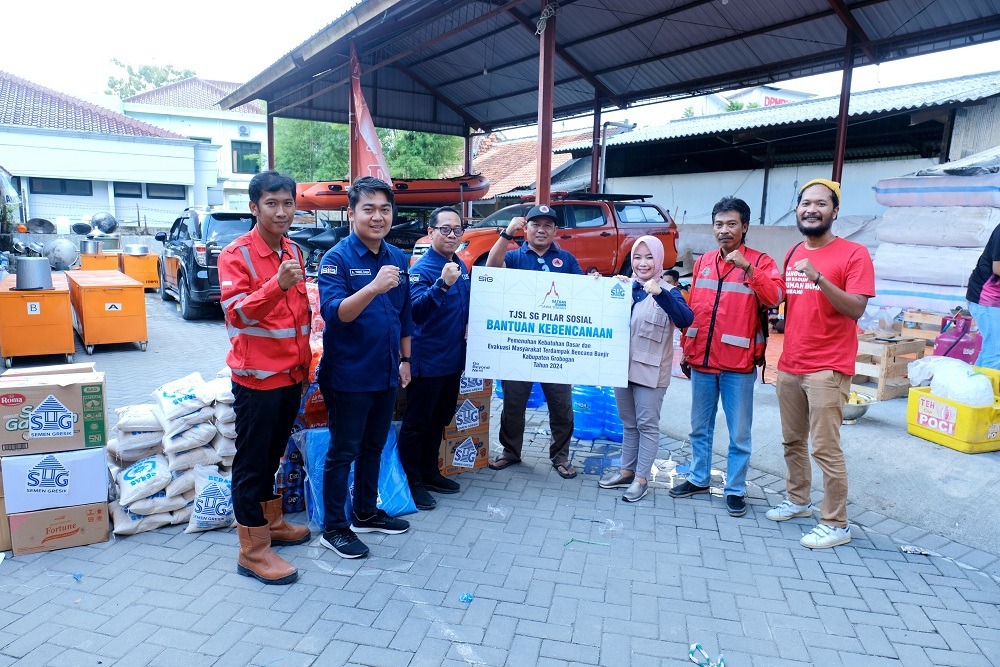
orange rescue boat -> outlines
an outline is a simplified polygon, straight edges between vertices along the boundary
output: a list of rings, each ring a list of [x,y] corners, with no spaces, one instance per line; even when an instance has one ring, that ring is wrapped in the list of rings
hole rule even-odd
[[[488,178],[479,174],[467,174],[460,177],[444,179],[393,179],[394,200],[397,205],[450,205],[484,198],[489,192],[490,183]],[[309,183],[300,183],[297,187],[297,210],[337,210],[348,206],[347,191],[350,185],[349,180]]]

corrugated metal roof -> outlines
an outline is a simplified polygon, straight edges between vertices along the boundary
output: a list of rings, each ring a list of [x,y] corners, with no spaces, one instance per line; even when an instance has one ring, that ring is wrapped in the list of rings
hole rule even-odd
[[[676,98],[775,82],[842,69],[848,30],[856,37],[855,65],[889,61],[942,49],[1000,39],[1000,0],[713,0],[620,0],[596,3],[584,0],[560,0],[555,23],[556,46],[554,116],[560,118],[591,113],[597,101],[605,109],[660,98]],[[537,118],[539,39],[534,32],[541,12],[537,0],[364,0],[222,101],[226,109],[262,98],[273,115],[345,123],[348,119],[348,45],[356,43],[375,126],[463,135],[468,127],[487,130],[535,123]],[[851,17],[842,20],[836,11],[843,6]],[[383,99],[373,106],[372,97]]]
[[[776,126],[823,120],[835,120],[839,112],[839,95],[771,106],[675,120],[663,125],[652,126],[616,135],[608,139],[607,146],[635,144],[685,137],[733,132],[755,128]],[[948,79],[893,87],[851,94],[849,116],[855,117],[969,102],[1000,95],[1000,71]],[[590,142],[581,142],[560,149],[563,153],[590,149]]]

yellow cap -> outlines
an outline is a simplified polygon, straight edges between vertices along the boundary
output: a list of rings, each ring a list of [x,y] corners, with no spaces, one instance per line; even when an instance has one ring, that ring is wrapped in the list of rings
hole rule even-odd
[[[802,186],[799,191],[800,196],[804,190],[813,185],[820,184],[825,186],[836,194],[838,206],[841,198],[840,183],[827,179],[821,178],[817,178],[809,181]]]

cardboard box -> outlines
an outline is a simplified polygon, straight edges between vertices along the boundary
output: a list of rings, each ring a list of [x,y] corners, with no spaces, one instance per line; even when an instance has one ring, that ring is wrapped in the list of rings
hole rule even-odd
[[[484,467],[488,464],[489,452],[489,435],[487,431],[480,430],[476,433],[471,433],[459,438],[449,439],[442,441],[439,451],[439,469],[442,475],[449,476]]]
[[[5,502],[9,513],[20,513],[106,501],[108,496],[108,477],[105,448],[43,454],[4,457],[0,471],[4,482]]]
[[[459,395],[460,398],[478,397],[491,397],[493,390],[493,380],[489,379],[473,378],[466,377],[463,373],[461,380]]]
[[[12,546],[8,520],[3,497],[0,497],[0,551],[7,551],[11,550]]]
[[[490,399],[481,397],[464,397],[460,395],[456,408],[455,416],[443,431],[442,438],[446,440],[465,436],[467,433],[476,432],[489,429],[490,411]]]
[[[106,541],[109,535],[109,518],[107,501],[83,505],[50,509],[9,515],[9,529],[14,556],[98,543]]]
[[[105,406],[104,373],[74,373],[57,375],[0,377],[0,456],[43,453],[105,447],[107,438]]]
[[[64,374],[71,373],[95,373],[95,362],[84,362],[82,363],[64,364],[33,367],[19,369],[10,369],[0,374],[0,378],[5,378],[31,376]]]

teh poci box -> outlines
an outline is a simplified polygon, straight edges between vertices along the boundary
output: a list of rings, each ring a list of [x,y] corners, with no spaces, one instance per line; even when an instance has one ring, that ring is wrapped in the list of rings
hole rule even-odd
[[[0,376],[0,456],[57,452],[106,446],[104,372],[34,376]]]
[[[13,554],[20,555],[93,544],[106,541],[109,535],[109,518],[107,501],[83,505],[42,510],[8,515]]]

